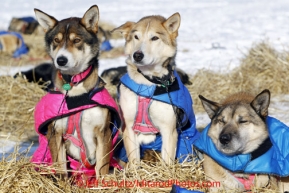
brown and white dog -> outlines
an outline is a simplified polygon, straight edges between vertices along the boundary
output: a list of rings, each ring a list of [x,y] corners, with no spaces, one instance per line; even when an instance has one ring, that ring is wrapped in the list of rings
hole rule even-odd
[[[149,86],[157,84],[152,80],[161,80],[165,78],[171,77],[171,70],[169,70],[175,66],[175,58],[177,50],[176,40],[181,20],[179,13],[175,13],[167,19],[161,16],[148,16],[141,19],[137,22],[127,22],[119,27],[115,28],[112,32],[119,32],[125,37],[125,52],[128,56],[126,61],[128,74],[131,79],[138,84]],[[140,144],[148,144],[152,142],[156,139],[156,133],[144,133],[140,132],[136,133],[133,128],[133,127],[138,110],[138,95],[122,84],[119,86],[119,93],[120,95],[119,102],[122,112],[125,124],[123,135],[124,144],[129,162],[140,162]],[[161,157],[167,164],[171,164],[175,159],[178,134],[176,129],[177,119],[172,105],[154,100],[151,101],[148,111],[151,121],[157,127],[162,138]]]
[[[208,178],[215,181],[220,182],[221,187],[214,187],[208,189],[212,192],[217,192],[219,188],[222,188],[228,191],[241,192],[251,190],[252,186],[259,188],[270,188],[274,190],[278,190],[278,182],[276,177],[278,175],[273,168],[280,166],[275,165],[269,166],[274,159],[269,158],[273,153],[275,143],[269,135],[273,130],[278,130],[277,125],[285,130],[289,128],[286,125],[273,118],[267,118],[268,114],[268,109],[270,102],[270,94],[269,90],[265,90],[256,96],[243,92],[234,94],[228,97],[220,103],[214,102],[207,99],[200,95],[199,97],[205,110],[211,119],[210,125],[203,131],[202,135],[195,144],[196,148],[204,152],[204,160],[203,164],[205,173]],[[234,168],[241,163],[245,165],[235,170],[234,172],[226,168]],[[262,172],[250,174],[253,171],[262,171],[263,163],[266,168],[262,174]],[[248,160],[237,157],[239,155],[244,157],[248,156]],[[281,189],[286,188],[287,184],[283,183]],[[265,154],[268,155],[268,159],[263,159]],[[279,155],[280,149],[276,148],[278,153]],[[273,123],[270,125],[268,119]],[[266,175],[266,171],[270,171]]]
[[[99,12],[98,6],[94,5],[87,10],[82,18],[72,17],[59,21],[53,17],[37,9],[35,11],[36,17],[39,23],[44,29],[46,33],[45,36],[46,48],[52,59],[57,72],[54,78],[54,84],[57,90],[65,95],[65,99],[70,98],[75,99],[72,106],[84,100],[91,106],[91,100],[87,97],[94,92],[95,88],[102,89],[104,85],[98,75],[98,65],[99,45],[97,35],[98,30]],[[102,106],[97,105],[82,111],[80,123],[74,123],[79,126],[81,131],[73,130],[67,138],[75,137],[77,142],[82,141],[80,146],[84,147],[87,153],[85,160],[91,163],[96,163],[95,170],[97,177],[108,173],[109,169],[110,153],[112,149],[112,145],[111,140],[112,132],[109,126],[111,122],[111,113],[109,109]],[[66,117],[55,120],[48,125],[48,130],[46,135],[53,162],[61,164],[65,172],[67,168],[67,155],[78,161],[83,162],[82,158],[81,149],[70,140],[64,141],[64,137],[67,131],[68,120],[71,117]],[[76,81],[74,81],[74,77],[78,77]],[[79,107],[71,107],[74,108],[81,108]]]

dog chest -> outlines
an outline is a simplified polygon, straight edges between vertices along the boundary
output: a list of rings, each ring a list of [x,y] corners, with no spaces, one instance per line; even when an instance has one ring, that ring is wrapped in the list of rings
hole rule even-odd
[[[87,156],[89,160],[94,160],[95,158],[96,144],[96,136],[99,131],[103,130],[108,115],[108,109],[99,107],[95,107],[83,111],[80,120],[74,120],[78,122],[73,124],[79,124],[81,136],[86,148],[87,152]],[[69,155],[78,160],[80,160],[80,147],[68,140],[67,139],[65,143],[66,149]],[[59,119],[55,121],[55,127],[56,131],[62,133],[63,135],[67,132],[68,118],[69,117],[64,117],[66,118]],[[74,128],[73,135],[72,133],[73,137],[79,140],[78,137],[77,132]]]
[[[169,128],[173,125],[174,129],[176,126],[176,117],[174,113],[173,106],[159,101],[154,100],[150,100],[149,104],[142,105],[142,108],[146,109],[140,109],[141,105],[140,106],[139,96],[137,95],[129,89],[122,85],[120,87],[120,104],[122,108],[123,115],[126,121],[126,124],[133,128],[137,124],[136,119],[141,119],[141,123],[145,126],[149,127],[151,126],[155,127],[160,131],[165,128]],[[147,110],[147,114],[143,113]],[[146,100],[148,98],[142,97]]]

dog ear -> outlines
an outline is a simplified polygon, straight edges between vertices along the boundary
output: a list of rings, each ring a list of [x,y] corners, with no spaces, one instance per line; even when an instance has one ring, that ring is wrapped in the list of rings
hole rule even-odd
[[[98,31],[99,12],[98,6],[96,5],[94,5],[90,7],[85,13],[81,20],[81,24],[84,25],[87,30],[91,30],[92,32],[97,33]]]
[[[201,100],[203,106],[205,110],[210,118],[211,120],[214,117],[217,111],[220,107],[221,105],[215,102],[209,100],[205,98],[201,95],[199,95],[199,97]]]
[[[45,13],[40,10],[36,9],[34,9],[35,15],[37,20],[40,25],[44,30],[45,32],[50,29],[54,27],[58,22],[55,18]]]
[[[127,22],[124,24],[112,30],[111,33],[116,32],[120,32],[123,36],[125,39],[126,39],[128,35],[135,23],[136,22],[127,21],[129,22]]]
[[[257,95],[253,101],[252,100],[251,105],[256,112],[263,117],[269,116],[268,115],[268,110],[270,102],[270,91],[267,89],[266,89],[261,92],[261,93]]]
[[[180,14],[178,13],[176,13],[174,14],[167,19],[163,24],[163,26],[167,29],[170,34],[172,34],[176,32],[177,32],[178,28],[179,30],[180,22],[181,21]]]

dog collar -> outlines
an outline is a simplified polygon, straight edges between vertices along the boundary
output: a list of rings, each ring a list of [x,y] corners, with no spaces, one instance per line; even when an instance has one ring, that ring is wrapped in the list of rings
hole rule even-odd
[[[174,82],[176,78],[175,77],[173,73],[173,71],[170,67],[170,69],[167,70],[169,70],[169,74],[164,76],[161,78],[154,76],[153,75],[151,79],[148,75],[143,74],[141,70],[137,69],[137,71],[143,75],[147,80],[155,84],[160,87],[167,87],[171,86]]]
[[[93,65],[90,65],[87,69],[80,73],[72,76],[71,75],[63,74],[59,71],[58,70],[58,75],[61,80],[62,80],[64,84],[63,85],[63,89],[66,90],[70,90],[72,86],[73,86],[85,80],[92,72],[94,68]]]
[[[165,94],[170,92],[177,91],[180,89],[178,81],[179,81],[174,74],[174,71],[165,76],[161,79],[157,77],[153,77],[151,78],[145,75],[139,70],[137,71],[142,74],[147,80],[155,84],[155,89],[153,94],[154,96],[159,95]]]
[[[268,136],[266,140],[265,139],[261,145],[260,143],[260,146],[255,150],[251,153],[251,160],[253,160],[259,157],[264,154],[272,147],[272,143],[269,136]]]

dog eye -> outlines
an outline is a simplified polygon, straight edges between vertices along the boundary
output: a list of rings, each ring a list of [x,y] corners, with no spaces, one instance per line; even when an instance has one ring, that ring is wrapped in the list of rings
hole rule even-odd
[[[54,42],[56,43],[60,43],[60,42],[59,38],[54,38]]]
[[[218,120],[219,123],[224,123],[224,121],[222,120]]]
[[[245,120],[240,120],[239,123],[242,124],[249,122]]]
[[[155,41],[159,39],[157,36],[155,36],[150,39],[153,41]]]
[[[77,38],[73,40],[73,43],[79,43],[81,40],[78,38]]]
[[[134,38],[138,40],[139,39],[137,35],[135,35]]]
[[[217,122],[221,124],[224,124],[225,123],[224,119],[217,119]]]

